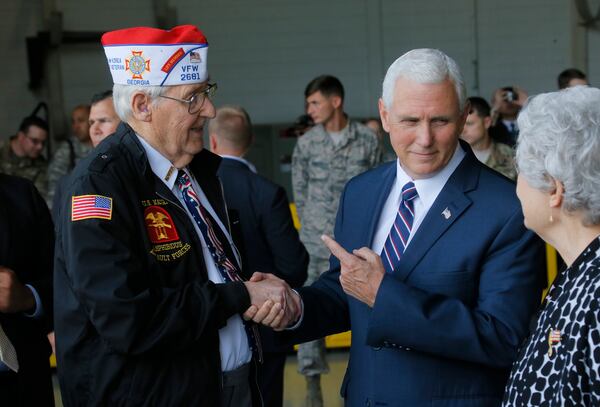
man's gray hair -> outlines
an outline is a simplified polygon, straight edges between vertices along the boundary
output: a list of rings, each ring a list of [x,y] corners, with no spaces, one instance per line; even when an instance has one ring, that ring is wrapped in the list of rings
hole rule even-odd
[[[583,86],[577,86],[556,92],[541,94],[530,99],[518,118],[518,126],[520,130],[517,143],[516,159],[520,175],[525,177],[532,187],[548,192],[554,190],[553,178],[564,185],[563,209],[570,212],[579,211],[583,214],[583,222],[586,226],[600,224],[600,89]]]
[[[151,99],[153,104],[157,104],[159,96],[165,92],[166,87],[156,86],[134,86],[118,84],[113,84],[113,98],[115,110],[117,114],[123,122],[127,122],[133,113],[131,107],[131,97],[137,92],[141,92],[147,94]]]
[[[460,112],[464,111],[466,101],[466,90],[463,78],[459,68],[455,61],[440,50],[424,48],[425,49],[415,49],[408,52],[401,56],[392,63],[388,69],[383,82],[382,99],[387,110],[390,109],[393,102],[395,86],[399,76],[415,82],[423,84],[436,84],[444,81],[449,78],[454,85],[458,99]]]

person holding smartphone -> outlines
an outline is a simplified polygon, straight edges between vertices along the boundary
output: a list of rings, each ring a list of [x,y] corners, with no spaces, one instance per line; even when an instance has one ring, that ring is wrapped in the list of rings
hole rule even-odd
[[[498,142],[504,143],[512,147],[516,144],[519,131],[517,123],[517,117],[527,98],[528,94],[521,88],[514,86],[506,86],[495,90],[492,97],[492,125],[490,129],[490,134],[493,139]]]

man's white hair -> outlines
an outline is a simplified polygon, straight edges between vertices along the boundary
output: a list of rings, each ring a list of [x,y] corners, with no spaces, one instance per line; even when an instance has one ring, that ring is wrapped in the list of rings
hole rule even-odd
[[[147,94],[155,105],[156,103],[157,105],[159,96],[165,92],[166,87],[156,86],[134,86],[118,84],[113,84],[113,98],[115,110],[117,114],[123,122],[127,122],[130,117],[132,116],[131,101],[132,96],[137,92],[141,92]]]
[[[422,49],[414,49],[404,54],[394,61],[388,69],[383,82],[382,99],[386,109],[390,109],[393,102],[395,85],[399,77],[405,78],[412,81],[423,84],[435,84],[443,82],[449,78],[454,85],[459,104],[459,108],[461,112],[464,110],[466,99],[466,90],[463,78],[459,68],[455,61],[440,50],[424,48]]]

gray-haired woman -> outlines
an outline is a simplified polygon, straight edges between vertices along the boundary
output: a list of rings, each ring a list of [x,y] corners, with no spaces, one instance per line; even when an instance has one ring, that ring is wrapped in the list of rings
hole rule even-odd
[[[536,328],[525,343],[513,368],[507,387],[504,400],[504,406],[600,406],[600,146],[600,90],[582,85],[557,92],[543,94],[531,99],[518,118],[520,131],[516,158],[519,171],[517,193],[523,208],[526,226],[556,248],[568,265],[567,269],[559,274],[550,290],[538,319]]]

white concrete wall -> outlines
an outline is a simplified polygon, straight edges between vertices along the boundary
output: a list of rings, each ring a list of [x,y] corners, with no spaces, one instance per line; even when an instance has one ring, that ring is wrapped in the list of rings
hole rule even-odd
[[[203,1],[180,1],[178,9],[181,22],[197,23],[204,31],[209,41],[209,64],[212,77],[220,86],[218,102],[240,104],[247,107],[255,122],[261,123],[290,121],[303,112],[304,100],[303,93],[305,85],[315,76],[326,73],[338,76],[347,89],[346,107],[349,114],[358,115],[370,108],[362,96],[368,91],[366,72],[367,58],[365,13],[367,8],[365,0],[291,1],[254,0],[250,2],[233,0]],[[183,16],[195,16],[188,20]]]
[[[488,98],[494,88],[511,84],[520,85],[532,93],[555,89],[555,77],[561,70],[572,65],[572,20],[568,3],[563,0],[505,0],[501,2],[474,0],[301,0],[171,0],[170,5],[176,9],[178,23],[198,24],[210,42],[209,63],[212,79],[219,83],[218,103],[236,103],[246,107],[257,124],[290,122],[303,111],[303,90],[308,81],[319,74],[328,73],[338,76],[347,88],[346,110],[350,115],[363,117],[375,114],[382,79],[388,65],[403,52],[416,47],[437,47],[454,57],[462,68],[470,94],[478,94]],[[43,29],[42,0],[1,0],[0,7],[0,80],[2,85],[0,95],[0,138],[13,133],[21,118],[35,106],[37,100],[48,98],[47,90],[35,95],[27,89],[25,38]],[[64,31],[102,31],[136,25],[155,25],[151,0],[56,0],[63,15]],[[61,46],[58,56],[62,86],[61,98],[65,117],[74,105],[88,101],[91,95],[111,86],[102,50],[99,43]],[[596,84],[600,81],[599,32],[588,32],[588,68],[591,78]]]
[[[489,99],[494,89],[500,86],[518,85],[531,94],[556,90],[556,77],[562,70],[571,66],[570,42],[571,38],[568,3],[560,0],[529,0],[525,2],[517,0],[505,0],[501,2],[478,1],[480,42],[479,50],[480,62],[481,95]]]

